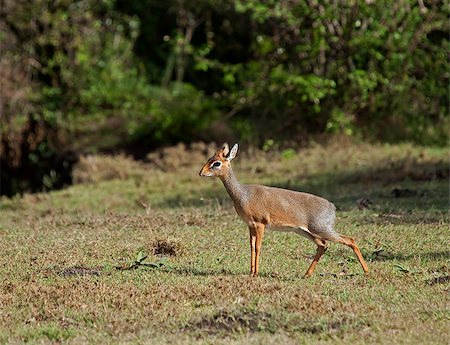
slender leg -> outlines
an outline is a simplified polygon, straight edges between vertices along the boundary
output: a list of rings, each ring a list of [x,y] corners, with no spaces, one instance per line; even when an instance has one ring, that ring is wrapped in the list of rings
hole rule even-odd
[[[368,275],[369,270],[367,265],[365,261],[359,248],[355,242],[354,239],[343,235],[339,235],[342,239],[341,243],[345,244],[353,249],[353,250],[357,256],[360,263],[366,275],[367,273]]]
[[[322,240],[316,239],[314,241],[317,245],[317,249],[316,254],[310,266],[304,276],[304,278],[310,277],[312,274],[314,270],[316,265],[320,258],[326,250],[327,249],[326,242]]]
[[[255,269],[254,276],[257,276],[259,272],[259,262],[262,243],[262,242],[264,235],[265,225],[263,224],[258,224],[255,229],[256,231],[256,252]]]
[[[256,257],[256,229],[252,227],[249,227],[250,237],[251,257],[251,270],[250,275],[253,276],[255,275],[256,263],[255,265]]]

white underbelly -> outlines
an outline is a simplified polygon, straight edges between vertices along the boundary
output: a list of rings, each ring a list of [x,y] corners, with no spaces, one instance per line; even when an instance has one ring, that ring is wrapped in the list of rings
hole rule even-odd
[[[311,237],[314,237],[308,229],[304,227],[276,227],[268,226],[265,228],[272,231],[285,232],[293,232],[300,235],[305,237],[309,239],[311,239]]]

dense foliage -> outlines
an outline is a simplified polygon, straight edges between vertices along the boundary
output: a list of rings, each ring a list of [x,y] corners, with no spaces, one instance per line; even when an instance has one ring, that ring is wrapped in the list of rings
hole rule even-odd
[[[30,187],[30,175],[50,189],[58,184],[58,177],[81,152],[135,147],[148,149],[163,144],[201,139],[210,140],[231,134],[260,145],[269,140],[299,142],[317,134],[339,133],[371,139],[392,141],[411,140],[425,144],[446,144],[448,127],[449,39],[448,16],[449,8],[444,1],[409,0],[399,1],[315,1],[197,0],[193,1],[123,0],[57,0],[3,0],[0,12],[1,154],[3,192],[10,194]],[[24,166],[28,169],[23,178],[17,178]]]

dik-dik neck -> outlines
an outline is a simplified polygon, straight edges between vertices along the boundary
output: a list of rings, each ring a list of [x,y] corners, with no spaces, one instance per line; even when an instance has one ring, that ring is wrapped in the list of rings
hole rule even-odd
[[[228,171],[226,175],[220,177],[227,191],[234,203],[242,203],[246,197],[245,187],[241,184],[240,184],[235,175],[233,169],[229,165]]]

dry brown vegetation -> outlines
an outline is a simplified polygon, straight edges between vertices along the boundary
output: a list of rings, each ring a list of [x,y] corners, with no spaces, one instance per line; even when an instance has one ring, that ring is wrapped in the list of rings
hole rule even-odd
[[[197,142],[188,146],[183,143],[181,143],[175,146],[165,147],[156,151],[149,153],[146,158],[149,163],[164,171],[178,169],[181,167],[192,167],[193,162],[201,161],[209,157],[215,152],[216,148],[214,144],[206,144],[202,142]]]
[[[134,176],[140,176],[143,172],[142,164],[122,154],[121,154],[111,156],[107,155],[91,155],[81,156],[79,160],[75,165],[72,173],[73,175],[73,181],[75,184],[80,183],[94,183],[102,181],[106,181],[115,179],[119,179],[123,180],[128,179]]]
[[[0,342],[7,344],[36,343],[131,343],[136,344],[183,343],[229,344],[368,343],[447,344],[450,321],[449,278],[448,156],[446,151],[408,146],[375,146],[336,143],[326,147],[312,147],[287,158],[276,152],[242,153],[236,160],[235,171],[243,182],[259,182],[312,192],[330,198],[338,207],[338,229],[356,238],[371,270],[369,278],[364,276],[354,255],[348,248],[333,244],[321,260],[312,279],[301,279],[315,248],[301,237],[290,234],[268,232],[264,240],[260,278],[248,278],[249,254],[247,229],[236,215],[219,181],[200,179],[197,174],[206,153],[180,168],[167,163],[167,172],[152,163],[142,165],[125,159],[110,158],[103,169],[116,171],[61,191],[0,200]],[[368,199],[367,207],[358,208],[357,200]],[[84,162],[94,166],[105,157]]]

